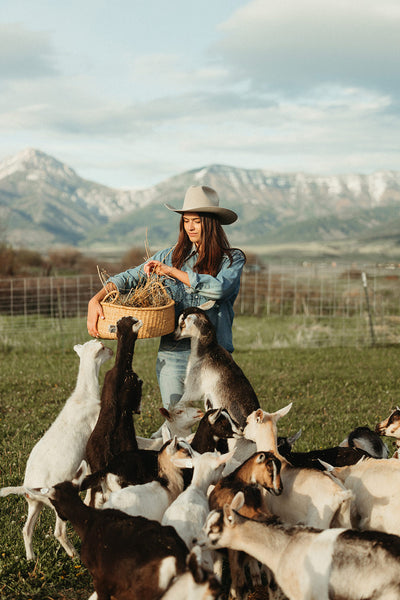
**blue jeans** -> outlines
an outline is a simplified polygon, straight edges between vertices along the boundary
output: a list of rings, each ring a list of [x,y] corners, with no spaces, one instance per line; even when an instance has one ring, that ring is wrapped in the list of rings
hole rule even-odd
[[[159,350],[156,363],[156,372],[162,399],[163,406],[168,409],[174,406],[179,401],[183,394],[184,390],[184,383],[187,365],[191,349],[182,351],[166,350]]]

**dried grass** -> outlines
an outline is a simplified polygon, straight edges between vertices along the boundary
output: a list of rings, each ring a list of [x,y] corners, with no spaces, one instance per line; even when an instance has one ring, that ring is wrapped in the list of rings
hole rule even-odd
[[[139,281],[136,287],[131,290],[126,294],[121,294],[116,290],[111,292],[105,297],[103,301],[115,304],[139,308],[161,307],[171,303],[171,298],[166,289],[164,284],[166,276],[157,274],[153,272],[148,276],[142,276]],[[97,267],[100,280],[104,288],[106,288],[106,282],[110,276],[103,270],[101,270]],[[150,253],[147,241],[147,233],[146,235],[146,252],[147,256],[145,260],[150,259]]]

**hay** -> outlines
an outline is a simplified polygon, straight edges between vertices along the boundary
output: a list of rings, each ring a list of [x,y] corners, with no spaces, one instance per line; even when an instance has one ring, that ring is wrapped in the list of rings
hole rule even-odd
[[[100,337],[107,339],[116,339],[115,326],[119,319],[125,316],[133,316],[142,321],[143,326],[139,329],[138,338],[149,338],[172,333],[175,327],[175,302],[169,295],[164,285],[166,277],[153,272],[148,276],[142,276],[135,288],[124,294],[120,294],[118,290],[109,290],[106,283],[109,278],[108,274],[98,268],[98,273],[103,286],[107,293],[101,303],[105,319],[98,320],[98,330]]]

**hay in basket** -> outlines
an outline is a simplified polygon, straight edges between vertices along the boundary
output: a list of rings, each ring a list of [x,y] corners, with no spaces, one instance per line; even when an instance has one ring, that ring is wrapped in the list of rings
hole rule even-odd
[[[138,338],[153,338],[171,333],[175,327],[175,303],[168,294],[163,283],[163,278],[152,272],[148,277],[143,277],[135,288],[126,294],[121,294],[116,290],[109,292],[101,302],[105,319],[99,319],[97,328],[101,339],[116,339],[116,333],[110,331],[110,326],[115,326],[118,320],[125,316],[132,316],[142,321],[143,325],[138,332]],[[104,274],[99,274],[105,287]]]

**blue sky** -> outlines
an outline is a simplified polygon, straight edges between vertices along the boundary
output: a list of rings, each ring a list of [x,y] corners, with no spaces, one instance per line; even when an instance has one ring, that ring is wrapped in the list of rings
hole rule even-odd
[[[364,0],[352,3],[347,0],[204,0],[197,2],[178,0],[68,0],[2,0],[0,7],[0,160],[32,146],[52,155],[75,169],[82,177],[118,188],[144,188],[187,170],[215,163],[277,171],[300,171],[316,174],[363,173],[400,169],[399,69],[400,41],[400,5],[397,0]]]

